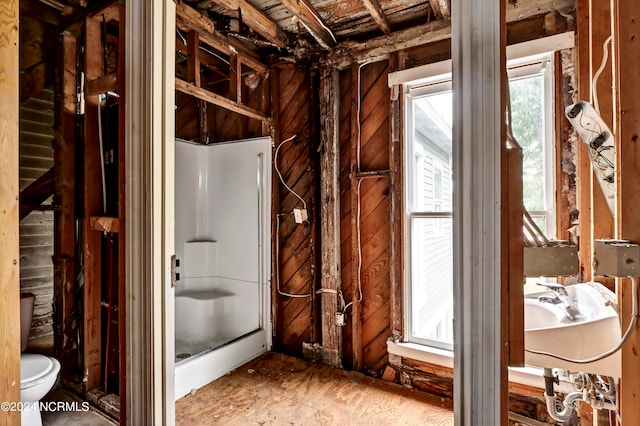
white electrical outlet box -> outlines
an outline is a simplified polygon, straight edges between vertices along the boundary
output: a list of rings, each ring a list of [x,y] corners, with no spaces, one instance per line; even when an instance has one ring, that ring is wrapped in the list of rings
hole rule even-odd
[[[308,220],[308,216],[307,211],[306,209],[299,209],[295,208],[297,209],[293,209],[294,218],[296,223],[300,224]]]
[[[336,325],[339,326],[345,326],[345,314],[342,312],[336,312]]]

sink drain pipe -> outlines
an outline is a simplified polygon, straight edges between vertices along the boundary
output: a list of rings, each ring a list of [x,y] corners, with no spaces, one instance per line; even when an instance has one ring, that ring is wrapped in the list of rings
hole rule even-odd
[[[560,404],[560,402],[554,390],[554,384],[559,382],[558,378],[553,375],[552,369],[548,368],[544,368],[543,376],[545,381],[545,398],[547,411],[549,414],[555,421],[562,422],[569,420],[572,416],[575,409],[575,402],[583,398],[583,392],[581,391],[570,392]],[[560,405],[563,408],[558,412]]]

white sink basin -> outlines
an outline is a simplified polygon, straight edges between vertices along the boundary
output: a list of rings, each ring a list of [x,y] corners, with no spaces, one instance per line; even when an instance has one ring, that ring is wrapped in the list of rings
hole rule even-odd
[[[591,282],[572,285],[566,287],[569,299],[574,301],[583,317],[574,321],[569,319],[563,305],[540,301],[540,296],[552,299],[557,295],[551,290],[526,296],[524,309],[525,321],[525,349],[542,351],[577,360],[587,359],[605,352],[616,346],[621,340],[620,322],[616,310],[606,301],[616,301],[616,295],[600,284]],[[525,352],[525,363],[533,366],[565,369],[575,372],[580,371],[619,378],[621,367],[620,350],[612,355],[602,360],[584,364],[570,362],[543,355]]]

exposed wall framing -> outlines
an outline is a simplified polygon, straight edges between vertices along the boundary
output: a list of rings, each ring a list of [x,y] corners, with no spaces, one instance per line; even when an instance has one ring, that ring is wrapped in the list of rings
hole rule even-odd
[[[285,182],[306,202],[309,215],[309,223],[299,224],[294,222],[293,209],[303,207],[301,201],[278,181],[278,175],[274,172],[274,206],[278,206],[274,213],[274,240],[276,245],[273,252],[278,265],[274,271],[274,300],[278,303],[274,306],[275,326],[274,348],[288,354],[302,356],[302,343],[319,343],[319,326],[320,316],[317,311],[319,297],[316,293],[319,276],[317,204],[317,188],[314,179],[317,157],[317,130],[314,121],[318,119],[311,106],[314,101],[311,88],[316,84],[311,81],[314,77],[308,68],[285,65],[272,70],[272,88],[273,98],[274,148],[278,149],[277,164]],[[302,296],[291,297],[281,293]]]
[[[387,363],[386,340],[391,335],[390,314],[390,276],[391,272],[390,203],[389,139],[390,93],[387,82],[388,62],[384,61],[361,67],[357,65],[341,73],[340,89],[341,97],[340,115],[341,193],[341,226],[342,290],[347,303],[353,302],[347,313],[347,324],[343,331],[344,364],[358,371],[366,371],[375,376],[381,376]]]
[[[54,150],[55,160],[55,186],[54,203],[60,207],[55,214],[55,247],[54,254],[55,276],[54,324],[55,332],[54,347],[57,358],[61,363],[61,374],[64,383],[69,381],[72,375],[81,376],[82,347],[78,337],[80,333],[81,321],[80,302],[82,295],[77,283],[76,233],[76,195],[82,183],[75,181],[78,174],[75,167],[78,150],[76,143],[77,73],[76,67],[78,46],[76,37],[70,33],[61,36],[58,42],[60,56],[57,64],[58,70],[56,77],[55,98]]]
[[[4,401],[20,402],[20,359],[19,242],[19,184],[19,111],[18,107],[19,95],[19,57],[18,41],[19,15],[17,0],[11,0],[4,3],[0,16],[0,97],[3,101],[0,105],[0,169],[3,174],[0,180],[0,203],[3,207],[0,211],[0,277],[0,297],[4,305],[0,312],[0,365],[2,369],[0,376],[0,394]],[[7,424],[19,424],[21,412],[17,411],[5,411],[0,414],[0,422]]]

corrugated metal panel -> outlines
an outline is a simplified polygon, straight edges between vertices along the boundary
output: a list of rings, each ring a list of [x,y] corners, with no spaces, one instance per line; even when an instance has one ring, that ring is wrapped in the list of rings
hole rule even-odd
[[[34,211],[20,222],[20,282],[21,292],[34,293],[36,297],[31,334],[31,339],[52,335],[53,275],[53,266],[54,220],[52,211]],[[53,166],[53,91],[48,89],[22,103],[20,109],[20,189],[22,190]],[[44,203],[51,204],[51,198]]]

